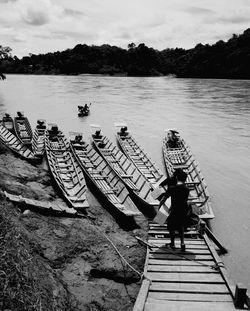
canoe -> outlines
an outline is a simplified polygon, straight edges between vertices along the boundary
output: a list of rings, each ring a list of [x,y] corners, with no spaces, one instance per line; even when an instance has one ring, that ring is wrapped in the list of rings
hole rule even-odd
[[[214,218],[214,214],[212,209],[210,200],[206,184],[196,161],[192,154],[190,149],[184,140],[177,131],[169,130],[166,134],[163,140],[163,155],[166,168],[167,172],[170,178],[175,170],[175,169],[180,168],[184,170],[187,174],[187,178],[186,183],[190,190],[189,202],[192,203],[195,212],[203,219],[210,219]]]
[[[137,205],[143,209],[153,207],[158,207],[159,203],[157,200],[153,199],[152,194],[153,189],[146,179],[137,168],[132,161],[127,158],[119,149],[119,148],[112,143],[107,137],[101,134],[101,130],[97,130],[93,135],[92,133],[93,144],[97,150],[107,162],[113,170],[117,172],[122,179],[130,193],[132,199]]]
[[[35,130],[33,134],[32,141],[32,149],[35,155],[40,158],[43,158],[45,151],[45,141],[46,129],[46,125],[45,120],[37,120],[37,124]]]
[[[17,116],[14,119],[14,125],[15,133],[19,140],[24,144],[31,147],[32,143],[32,131],[28,118],[24,116],[22,112],[17,112]]]
[[[13,134],[5,127],[2,125],[0,125],[0,141],[16,155],[34,164],[37,163],[39,159],[35,156],[33,152],[25,145]]]
[[[8,129],[11,133],[14,133],[14,121],[12,117],[11,118],[10,114],[6,113],[5,114],[2,119],[2,125]]]
[[[46,132],[45,145],[46,155],[50,172],[56,184],[60,190],[63,195],[63,197],[68,204],[75,209],[80,211],[85,212],[87,207],[89,207],[86,197],[87,188],[83,172],[80,166],[74,156],[70,147],[69,142],[61,131],[59,131],[57,125],[51,125]]]
[[[55,202],[43,201],[26,198],[20,195],[14,195],[4,191],[5,197],[10,201],[21,205],[18,207],[22,210],[28,209],[33,210],[44,213],[49,214],[63,216],[76,216],[78,215],[77,211],[72,208],[70,208],[66,206],[59,205],[59,204]]]
[[[141,214],[136,207],[130,197],[127,189],[121,179],[116,172],[112,170],[105,160],[96,152],[92,146],[86,143],[83,139],[81,134],[77,134],[71,141],[71,146],[74,154],[83,170],[85,174],[86,181],[89,181],[99,193],[105,200],[108,203],[117,211],[122,214],[126,216],[133,216]]]
[[[115,125],[120,128],[116,135],[117,141],[119,146],[123,152],[134,164],[152,186],[155,190],[167,177],[160,170],[152,161],[148,156],[145,151],[141,148],[128,131],[127,126],[121,125]]]

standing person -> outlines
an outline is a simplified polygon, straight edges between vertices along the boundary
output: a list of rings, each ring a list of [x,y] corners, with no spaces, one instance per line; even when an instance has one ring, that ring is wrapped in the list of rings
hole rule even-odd
[[[185,184],[186,179],[187,175],[184,171],[180,169],[176,169],[174,175],[176,178],[176,185],[170,186],[166,192],[161,202],[166,200],[169,197],[171,197],[171,204],[170,213],[167,220],[168,230],[169,228],[171,242],[169,246],[173,249],[175,249],[175,230],[179,231],[179,235],[181,243],[181,250],[185,252],[184,233],[184,228],[187,215],[188,207],[187,201],[189,194],[189,190]]]

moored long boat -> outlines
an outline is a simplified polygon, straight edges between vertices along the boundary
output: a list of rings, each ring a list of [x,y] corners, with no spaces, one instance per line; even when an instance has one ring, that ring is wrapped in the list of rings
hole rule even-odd
[[[89,207],[86,196],[87,188],[83,172],[78,162],[75,158],[70,147],[69,142],[61,131],[59,131],[57,125],[51,125],[49,129],[46,132],[45,144],[46,154],[50,171],[57,185],[70,207],[72,207],[79,211],[86,212],[86,208]]]
[[[116,171],[122,179],[130,193],[132,198],[136,204],[146,207],[158,207],[159,202],[152,197],[152,187],[130,159],[128,159],[124,153],[120,151],[118,147],[113,144],[107,137],[101,134],[101,130],[99,129],[92,136],[94,146],[97,150],[108,163],[112,169]]]
[[[45,120],[37,120],[37,124],[32,138],[32,149],[34,153],[37,157],[41,158],[44,156],[45,150],[45,144],[46,128],[46,124]]]
[[[115,171],[111,169],[107,162],[96,152],[92,146],[88,144],[83,140],[82,135],[78,133],[71,141],[71,145],[73,152],[77,159],[85,174],[85,178],[89,181],[108,203],[110,203],[114,209],[115,209],[120,213],[126,216],[133,216],[141,214],[136,207],[130,197],[128,191],[126,187],[119,176]]]
[[[15,133],[19,140],[24,144],[30,147],[32,143],[32,131],[31,126],[27,117],[24,116],[22,112],[17,112],[17,116],[14,119],[14,125]]]
[[[126,125],[120,125],[116,124],[116,126],[120,128],[116,135],[118,144],[123,152],[134,164],[152,186],[153,188],[157,188],[162,182],[166,180],[167,177],[160,170],[152,161],[148,156],[144,150],[140,147],[129,132]]]
[[[27,160],[32,163],[37,163],[39,159],[35,156],[33,152],[25,145],[13,134],[5,127],[4,126],[0,124],[0,141],[7,147],[15,154],[23,159]]]
[[[66,206],[62,206],[55,202],[41,201],[27,198],[20,195],[14,195],[4,191],[5,197],[9,200],[18,204],[19,204],[20,202],[21,206],[20,208],[24,210],[27,208],[27,209],[31,209],[37,211],[44,212],[50,214],[60,215],[65,216],[77,216],[77,211],[72,208],[70,208]]]
[[[214,218],[214,214],[211,205],[210,199],[205,181],[202,175],[197,163],[192,154],[190,149],[186,143],[183,138],[181,138],[178,132],[174,130],[169,130],[165,136],[163,140],[163,155],[166,168],[167,172],[170,178],[172,176],[174,171],[179,168],[183,169],[187,174],[186,185],[189,187],[190,191],[189,201],[192,205],[196,213],[203,219],[210,219]]]

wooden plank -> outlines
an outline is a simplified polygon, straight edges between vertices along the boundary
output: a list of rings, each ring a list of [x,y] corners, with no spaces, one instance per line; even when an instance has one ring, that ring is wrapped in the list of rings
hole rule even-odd
[[[156,302],[147,302],[145,305],[144,311],[172,311],[176,310],[181,311],[209,311],[213,310],[220,311],[230,311],[235,310],[234,305],[228,302],[208,302],[204,303],[204,302],[178,301],[164,301],[164,303],[159,303],[159,301]]]
[[[150,289],[151,293],[152,291],[159,292],[165,292],[186,293],[196,293],[221,294],[228,294],[228,290],[225,284],[208,284],[190,283],[168,282],[154,282],[154,280],[151,284],[149,291]]]
[[[183,293],[163,292],[150,292],[149,290],[147,301],[151,303],[152,299],[157,300],[170,300],[191,301],[200,301],[207,302],[211,301],[218,302],[233,302],[232,298],[230,294],[212,294],[192,293]]]
[[[199,245],[206,245],[206,244],[203,240],[193,239],[185,239],[185,244],[187,245],[191,244],[190,245],[194,244]],[[148,240],[149,243],[155,243],[153,242],[157,241],[160,243],[164,243],[162,244],[166,243],[165,244],[170,242],[170,239],[168,238],[158,238],[150,237]],[[176,242],[179,243],[179,239],[177,237]]]
[[[206,245],[204,244],[191,244],[189,243],[187,248],[187,244],[185,241],[186,247],[187,250],[192,249],[190,250],[201,249],[207,249]],[[150,244],[153,248],[156,247],[162,247],[166,245],[167,244],[169,243],[165,243],[154,241],[156,242],[151,242]],[[175,244],[176,247],[179,248],[180,248],[180,241],[176,241]],[[170,244],[170,239],[169,242]]]
[[[210,267],[206,266],[198,265],[200,266],[195,265],[191,266],[179,266],[157,265],[149,264],[148,267],[147,271],[150,272],[163,272],[161,273],[167,272],[171,273],[172,272],[192,273],[200,273],[204,272],[209,273],[218,273],[216,274],[220,273]]]
[[[222,264],[222,267],[219,266],[219,270],[224,280],[227,285],[228,289],[233,298],[234,296],[234,287],[231,283],[229,279],[228,274],[224,266]],[[210,250],[213,257],[216,263],[221,263],[221,260],[219,256],[213,247],[209,239],[205,233],[203,237],[207,245]]]
[[[151,254],[150,252],[149,257],[149,258],[153,259],[157,259],[174,260],[185,260],[186,257],[187,258],[191,260],[201,261],[204,260],[209,260],[213,261],[213,257],[210,255],[197,255],[185,253],[182,254],[185,254],[185,258],[183,256],[182,258],[180,253],[172,254],[165,253],[167,254],[162,253],[158,254],[157,253],[153,254]]]
[[[164,282],[162,281],[171,282],[184,282],[201,283],[205,284],[206,283],[212,283],[223,284],[224,280],[222,279],[220,274],[204,273],[178,273],[180,272],[175,273],[153,272],[148,272],[146,275],[150,280],[155,281]]]
[[[149,229],[148,234],[153,235],[158,235],[156,234],[163,235],[169,235],[169,231],[167,230],[158,231],[157,229],[153,229],[155,230],[150,230]],[[184,233],[186,234],[184,235],[191,235],[196,234],[197,236],[197,231],[188,231]]]
[[[204,266],[199,263],[200,262],[195,261],[185,260],[185,259],[177,261],[172,260],[168,260],[151,258],[148,260],[148,264],[151,265],[158,265],[175,266]],[[201,263],[208,266],[209,268],[209,266],[214,264],[214,261],[205,261],[205,260],[201,262]]]
[[[177,254],[180,252],[180,249],[176,248],[177,249],[173,251],[172,249],[167,247],[168,246],[154,247],[155,246],[151,247],[151,254],[160,253],[171,253],[173,252]],[[211,254],[208,249],[195,249],[187,248],[186,246],[186,250],[184,254],[182,251],[182,255],[186,256],[184,255],[188,254],[190,255],[192,254],[196,256],[197,255],[201,255],[206,254],[210,255]]]
[[[144,309],[144,307],[148,293],[148,290],[150,285],[150,281],[146,279],[143,280],[143,281],[138,295],[134,306],[133,311],[143,311]]]

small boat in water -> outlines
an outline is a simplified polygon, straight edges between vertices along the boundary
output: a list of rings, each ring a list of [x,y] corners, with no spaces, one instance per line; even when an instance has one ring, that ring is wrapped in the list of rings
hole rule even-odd
[[[69,206],[79,211],[86,212],[86,208],[90,206],[89,205],[86,198],[87,188],[83,172],[70,147],[70,144],[62,132],[58,129],[57,125],[53,124],[49,128],[46,132],[45,144],[46,154],[50,171],[54,180],[59,188]]]
[[[148,156],[144,150],[140,147],[129,132],[127,126],[123,124],[115,124],[116,127],[120,128],[116,135],[119,146],[123,152],[134,164],[152,186],[154,189],[158,187],[167,178],[160,170],[152,161]]]
[[[174,171],[179,168],[183,170],[187,173],[187,177],[186,184],[190,190],[189,202],[192,206],[195,212],[203,219],[210,219],[214,218],[214,214],[212,209],[209,196],[205,182],[200,170],[189,148],[184,139],[180,137],[178,131],[172,130],[168,130],[163,140],[163,155],[166,168],[169,177],[173,176]]]
[[[152,197],[152,193],[153,189],[147,180],[130,159],[128,159],[124,153],[120,151],[118,147],[113,144],[107,137],[101,134],[100,127],[92,136],[94,146],[97,150],[107,162],[113,170],[117,172],[122,179],[130,193],[131,197],[135,203],[139,206],[144,207],[158,207],[160,203]]]
[[[17,112],[17,116],[14,119],[14,125],[15,133],[19,140],[24,144],[28,146],[31,146],[32,142],[32,131],[28,118],[24,116],[25,115],[21,112]]]
[[[2,119],[2,125],[8,129],[11,133],[12,133],[16,132],[14,130],[14,121],[12,117],[11,118],[10,114],[6,113],[5,114]]]
[[[88,116],[90,112],[90,110],[91,102],[89,105],[85,104],[84,106],[78,106],[78,115],[79,117]]]
[[[142,214],[138,210],[129,196],[129,192],[119,176],[118,176],[116,172],[112,170],[105,160],[94,150],[92,146],[86,143],[83,139],[82,134],[77,133],[73,133],[74,137],[71,141],[71,145],[73,152],[77,159],[85,174],[86,179],[99,193],[102,197],[108,203],[117,211],[122,214],[126,216],[133,216]]]
[[[33,134],[32,141],[32,149],[34,153],[37,157],[43,158],[45,151],[45,144],[46,128],[46,124],[45,120],[40,120],[37,120],[37,124],[35,130]]]
[[[38,162],[39,160],[30,149],[19,140],[15,135],[10,132],[7,128],[0,124],[0,141],[7,147],[16,155],[34,164]]]

